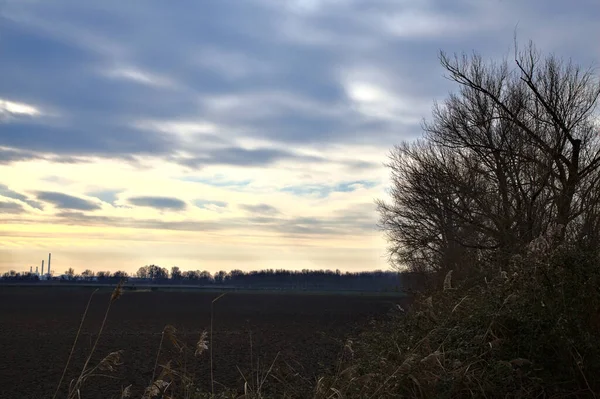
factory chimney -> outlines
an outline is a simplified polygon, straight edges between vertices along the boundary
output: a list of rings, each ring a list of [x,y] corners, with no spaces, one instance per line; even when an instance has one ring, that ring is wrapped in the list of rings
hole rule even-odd
[[[50,274],[51,262],[51,253],[49,253],[48,262],[48,274]]]
[[[41,265],[41,274],[44,275],[44,260],[40,261],[42,262]]]
[[[32,273],[32,266],[30,266],[30,273]]]
[[[37,265],[36,267],[36,274],[40,274],[38,273],[39,271]]]

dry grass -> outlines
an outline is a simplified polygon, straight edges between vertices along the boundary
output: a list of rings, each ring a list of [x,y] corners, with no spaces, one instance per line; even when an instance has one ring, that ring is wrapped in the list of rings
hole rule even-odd
[[[394,319],[363,335],[354,348],[355,358],[345,363],[342,373],[320,379],[316,390],[318,398],[535,398],[596,398],[600,389],[600,381],[595,377],[600,374],[600,332],[598,328],[600,311],[600,260],[597,253],[584,253],[574,245],[550,246],[547,238],[536,240],[522,258],[515,258],[509,270],[492,270],[468,281],[453,281],[451,272],[446,275],[440,288],[420,296],[410,311],[399,310]]]
[[[210,339],[212,343],[213,341],[213,335],[214,313],[214,305],[219,299],[223,297],[226,293],[223,293],[211,301],[210,318]],[[213,397],[215,393],[214,386],[214,381],[213,358],[213,350],[211,345],[210,350],[210,359],[211,381],[211,390]]]
[[[575,247],[562,246],[553,248],[540,239],[534,242],[527,253],[514,259],[509,270],[490,270],[467,281],[457,281],[450,270],[441,281],[439,289],[422,294],[408,310],[398,306],[390,321],[382,322],[360,336],[346,341],[336,369],[315,381],[304,380],[279,354],[271,361],[262,365],[254,355],[251,333],[249,339],[251,371],[247,375],[237,368],[245,383],[237,389],[216,391],[213,369],[213,345],[214,305],[224,294],[211,301],[210,325],[192,345],[182,341],[173,325],[164,327],[158,347],[151,380],[144,390],[142,399],[293,398],[335,399],[348,398],[528,398],[596,397],[600,389],[600,348],[600,260],[597,254],[583,253]],[[88,366],[111,307],[121,293],[118,286],[111,297],[97,338],[78,378],[71,382],[68,398],[78,398],[85,382],[92,377],[110,377],[120,364],[121,351],[112,352],[95,366]],[[189,372],[192,361],[201,361],[206,351],[210,353],[210,392],[201,392],[195,384],[196,376]],[[279,362],[286,366],[293,378],[286,379],[275,366]],[[174,358],[162,360],[165,344],[175,350]],[[130,398],[134,387],[123,388],[121,398]],[[72,347],[65,371],[73,353]],[[73,347],[79,338],[80,326]],[[267,392],[264,387],[273,384]],[[82,321],[87,313],[88,303]]]
[[[68,399],[80,398],[83,385],[89,379],[95,377],[112,377],[105,372],[114,372],[118,366],[122,364],[121,359],[122,351],[111,352],[98,363],[94,366],[90,366],[90,361],[95,352],[110,311],[112,304],[122,295],[122,291],[123,280],[115,288],[112,293],[101,325],[98,334],[94,343],[77,378],[72,380],[69,385],[67,396]],[[91,294],[85,309],[65,366],[53,397],[56,398],[59,392],[70,364],[76,346],[93,297],[98,290],[97,288]]]
[[[214,378],[213,348],[212,341],[214,326],[214,304],[226,294],[222,294],[211,300],[211,313],[209,330],[200,332],[197,340],[191,345],[179,338],[177,329],[171,325],[167,325],[163,328],[152,368],[152,376],[146,387],[136,387],[143,388],[141,399],[235,399],[264,399],[274,397],[273,394],[268,394],[263,390],[268,384],[271,376],[277,382],[277,377],[273,375],[275,365],[279,360],[280,352],[268,363],[262,365],[259,358],[254,359],[252,337],[250,333],[249,345],[251,364],[249,374],[245,375],[238,366],[238,370],[243,378],[245,384],[237,389],[221,389],[221,392],[216,392],[216,382]],[[112,351],[92,367],[91,360],[97,348],[112,307],[123,292],[121,283],[112,292],[97,335],[89,352],[86,356],[85,362],[77,377],[70,382],[66,399],[81,398],[84,394],[84,389],[89,380],[97,377],[118,379],[113,375],[121,364],[122,350]],[[194,359],[201,361],[207,351],[210,352],[210,374],[211,392],[203,392],[195,384],[196,376],[188,371],[194,367],[187,367]],[[62,376],[53,398],[57,398],[63,381],[70,363],[93,297],[97,290],[91,294],[85,309]],[[121,389],[120,398],[125,399],[134,397],[135,386],[130,385]],[[175,350],[176,358],[164,359],[166,345]],[[274,396],[280,398],[303,397],[287,392],[283,392]],[[283,388],[286,381],[280,380]],[[239,391],[243,392],[240,396]]]
[[[55,392],[52,398],[55,399],[62,385],[64,378],[69,366],[71,360],[82,329],[82,327],[87,315],[91,301],[94,295],[99,289],[95,289],[90,296],[81,319],[80,324],[78,329],[72,346],[60,379]]]
[[[142,394],[141,399],[151,399],[158,398],[167,399],[234,398],[239,396],[228,391],[218,394],[214,392],[214,382],[212,348],[209,344],[207,331],[202,331],[197,341],[193,346],[189,346],[178,338],[176,328],[168,324],[162,331],[153,368],[152,378]],[[77,377],[70,382],[67,394],[67,399],[81,398],[84,385],[89,379],[97,377],[112,378],[118,379],[109,373],[117,372],[118,366],[122,365],[121,358],[123,350],[114,351],[107,355],[95,365],[91,367],[90,362],[96,350],[113,304],[123,294],[122,281],[115,288],[112,293],[96,338]],[[188,358],[200,358],[206,350],[210,350],[211,382],[212,393],[201,393],[194,385],[194,376],[189,374],[187,370]],[[99,289],[95,289],[91,294],[85,309],[64,369],[53,398],[57,397],[68,369],[93,297]],[[261,390],[273,365],[263,377],[258,380],[258,385],[245,384],[245,398],[263,398]],[[164,346],[168,342],[174,348],[179,355],[178,359],[168,361],[161,365],[160,361]],[[212,338],[214,319],[214,304],[226,294],[223,293],[211,301],[211,311],[210,336]],[[121,390],[120,399],[132,398],[133,387],[129,385]]]
[[[90,361],[95,352],[107,320],[112,305],[122,294],[122,289],[123,281],[120,281],[115,288],[112,293],[102,322],[95,340],[77,379],[72,380],[69,386],[69,393],[67,397],[69,399],[79,398],[81,395],[80,393],[84,383],[91,377],[112,377],[107,375],[96,373],[99,371],[112,370],[119,365],[121,351],[113,352],[108,355],[95,366],[93,367],[89,367]]]

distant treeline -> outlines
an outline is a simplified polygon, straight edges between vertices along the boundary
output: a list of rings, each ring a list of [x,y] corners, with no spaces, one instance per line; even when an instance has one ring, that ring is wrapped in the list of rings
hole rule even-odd
[[[200,285],[228,286],[238,288],[314,289],[356,290],[367,291],[398,291],[410,288],[415,284],[413,276],[395,271],[343,272],[337,270],[306,270],[297,271],[277,269],[269,269],[247,272],[240,270],[222,271],[212,274],[210,272],[197,270],[181,271],[179,267],[172,267],[170,271],[166,268],[154,265],[142,266],[133,276],[121,270],[113,273],[106,271],[94,272],[88,269],[77,275],[72,268],[59,276],[40,276],[34,273],[18,273],[14,271],[5,273],[0,279],[5,282],[33,282],[43,280],[78,282],[87,282],[110,283],[125,279],[131,284]]]

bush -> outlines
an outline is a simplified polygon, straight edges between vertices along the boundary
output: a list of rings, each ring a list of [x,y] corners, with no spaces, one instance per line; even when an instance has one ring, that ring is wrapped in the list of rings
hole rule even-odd
[[[600,374],[600,260],[596,251],[583,250],[575,245],[555,245],[549,237],[540,237],[530,245],[527,253],[512,259],[508,270],[487,270],[483,266],[478,276],[454,285],[451,271],[447,274],[442,288],[420,295],[409,311],[399,310],[391,320],[362,335],[357,346],[348,349],[355,355],[348,360],[342,374],[322,380],[317,390],[324,398],[326,392],[338,392],[338,397],[379,397],[442,398],[478,397],[499,398],[561,397],[591,397],[600,392],[600,380],[594,377]]]

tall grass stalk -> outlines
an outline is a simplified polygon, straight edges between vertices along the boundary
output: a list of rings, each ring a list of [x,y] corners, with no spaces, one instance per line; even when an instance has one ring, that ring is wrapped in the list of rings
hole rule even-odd
[[[211,306],[210,337],[210,347],[209,345],[210,353],[210,361],[211,383],[211,392],[214,397],[214,381],[213,358],[213,348],[214,344],[213,337],[213,329],[214,307],[214,303],[225,295],[227,293],[223,293],[211,301]]]
[[[155,379],[157,364],[158,366],[159,357],[161,352],[164,339],[165,331],[165,329],[168,327],[166,326],[162,329],[161,338],[159,345],[155,361],[153,369],[153,372],[149,385],[150,386],[154,383]]]
[[[74,398],[76,392],[79,396],[79,392],[82,385],[86,378],[86,373],[88,365],[96,349],[106,323],[106,321],[112,305],[122,294],[122,289],[123,281],[120,281],[114,290],[111,296],[101,325],[97,336],[85,362],[80,374],[72,388],[69,393],[68,398]]]
[[[77,331],[75,339],[72,346],[68,357],[67,362],[64,368],[56,390],[52,398],[55,399],[59,391],[65,376],[73,354],[84,322],[93,296],[98,290],[97,287],[91,294],[89,298],[85,309],[81,319],[79,327]]]

